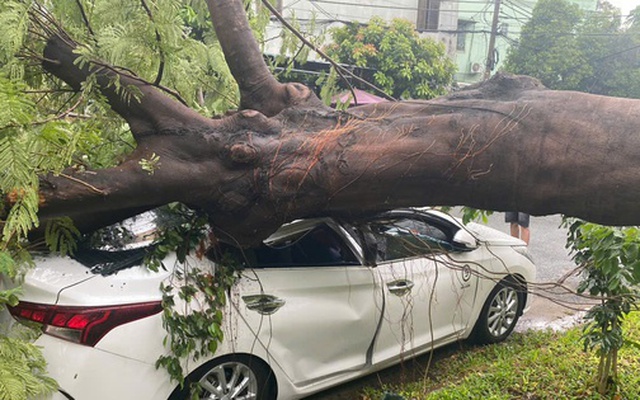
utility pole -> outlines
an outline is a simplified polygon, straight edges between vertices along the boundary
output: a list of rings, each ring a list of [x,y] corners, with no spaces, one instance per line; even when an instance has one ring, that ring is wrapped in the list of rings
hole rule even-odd
[[[491,32],[488,49],[488,53],[486,61],[484,76],[484,80],[490,79],[491,71],[495,65],[495,42],[497,34],[498,26],[499,15],[501,0],[493,0],[495,1]]]

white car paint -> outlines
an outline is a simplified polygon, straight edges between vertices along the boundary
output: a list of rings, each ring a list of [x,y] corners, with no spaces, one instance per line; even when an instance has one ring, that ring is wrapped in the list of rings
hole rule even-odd
[[[267,363],[275,375],[280,399],[296,399],[386,367],[403,359],[469,336],[486,298],[498,280],[507,275],[517,275],[529,282],[534,279],[535,269],[528,257],[512,249],[524,243],[476,223],[465,227],[480,245],[472,250],[380,262],[375,265],[353,265],[247,269],[232,290],[225,313],[225,339],[212,359],[228,354],[251,354]],[[165,335],[160,313],[149,317],[121,325],[109,332],[93,347],[72,343],[46,334],[37,339],[49,364],[49,372],[68,396],[54,395],[52,399],[97,400],[151,400],[166,399],[175,387],[165,371],[154,368],[156,359],[167,351],[161,343]],[[170,256],[163,262],[169,269],[152,272],[141,266],[132,267],[107,276],[93,274],[83,265],[68,257],[37,257],[36,268],[27,275],[22,300],[36,303],[91,306],[136,303],[160,299],[159,283],[169,279],[176,256]],[[247,308],[247,298],[267,294],[284,301],[281,308],[268,316]],[[326,222],[344,236],[348,232],[330,220],[323,219],[288,224],[266,241],[275,241],[307,226]],[[366,258],[358,238],[347,237],[347,245],[360,261]],[[461,226],[460,222],[445,214],[430,211],[429,215],[439,218],[452,226]],[[399,282],[412,286],[404,293],[389,290]],[[192,371],[207,360],[185,363],[187,371]],[[210,261],[193,259],[191,263],[212,269]]]

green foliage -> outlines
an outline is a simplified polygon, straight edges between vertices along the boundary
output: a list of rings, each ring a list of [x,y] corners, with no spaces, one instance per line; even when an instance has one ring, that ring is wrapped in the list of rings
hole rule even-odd
[[[29,265],[30,259],[23,246],[27,232],[37,225],[38,185],[37,172],[40,166],[33,152],[40,148],[37,139],[32,140],[32,132],[27,128],[36,114],[35,104],[23,96],[24,85],[7,77],[0,67],[0,104],[4,104],[0,109],[0,193],[11,199],[14,203],[11,209],[0,218],[2,233],[0,240],[0,274],[13,278],[17,277],[23,265]],[[5,292],[0,295],[0,311],[5,304],[15,302],[15,292]],[[1,208],[6,208],[3,203]]]
[[[51,252],[58,252],[62,254],[73,254],[77,247],[77,241],[80,236],[80,233],[74,225],[72,220],[67,217],[61,217],[47,221],[45,232],[45,241],[48,247]]]
[[[462,216],[462,220],[464,224],[466,224],[472,221],[480,221],[486,224],[488,221],[488,217],[493,214],[493,211],[477,209],[471,207],[463,206],[461,208]],[[440,210],[447,213],[451,212],[453,207],[446,206],[444,207],[439,207]]]
[[[536,5],[531,19],[523,28],[520,42],[510,50],[506,66],[508,71],[537,77],[548,87],[555,89],[570,89],[599,94],[640,98],[640,29],[634,13],[628,25],[621,24],[619,11],[605,2],[600,12],[587,14],[565,0],[540,0]],[[588,313],[583,338],[584,348],[596,352],[599,357],[599,367],[597,372],[598,392],[614,392],[619,380],[617,376],[617,354],[625,343],[622,328],[625,316],[637,306],[639,297],[637,286],[640,282],[640,262],[637,257],[640,238],[637,227],[621,228],[605,227],[580,221],[568,221],[569,235],[567,245],[573,252],[575,261],[584,268],[584,276],[577,292],[586,293],[600,300]]]
[[[595,351],[599,358],[599,366],[597,375],[598,391],[603,394],[615,391],[618,383],[617,368],[618,352],[625,343],[622,327],[625,317],[633,310],[638,309],[638,301],[640,297],[640,257],[640,231],[638,227],[608,227],[577,220],[566,220],[569,231],[567,245],[572,251],[574,261],[583,268],[583,279],[578,288],[579,293],[587,293],[597,299],[598,303],[591,308],[585,317],[588,322],[584,328],[583,341],[585,350]]]
[[[632,347],[621,348],[619,373],[620,383],[618,397],[606,397],[599,394],[592,382],[594,356],[575,345],[582,337],[582,328],[576,327],[566,332],[536,331],[514,334],[506,342],[488,346],[478,346],[458,345],[437,350],[429,371],[419,371],[412,375],[410,369],[404,370],[403,382],[399,383],[397,377],[386,378],[381,376],[381,388],[366,388],[362,399],[373,400],[383,399],[385,392],[394,392],[406,399],[453,400],[482,399],[505,400],[526,399],[583,400],[626,399],[637,399],[640,385],[640,349]],[[627,318],[624,329],[624,336],[640,338],[640,312],[631,312]],[[415,365],[421,365],[423,360],[419,359]]]
[[[142,169],[143,170],[149,173],[149,175],[153,175],[155,171],[160,165],[160,157],[154,153],[153,153],[149,159],[142,158],[139,162],[140,165]]]
[[[60,0],[55,2],[53,12],[77,41],[84,44],[79,52],[88,60],[96,60],[132,70],[141,77],[152,83],[157,79],[161,66],[164,67],[161,83],[176,90],[189,105],[208,114],[225,112],[236,100],[236,87],[226,67],[221,49],[212,30],[211,24],[198,17],[197,11],[207,16],[206,7],[202,1],[189,1],[170,0],[159,2],[146,2],[150,12],[144,9],[142,2],[127,0],[91,1]],[[218,93],[231,93],[232,103],[218,100]],[[85,22],[83,11],[87,18]]]
[[[22,339],[0,336],[0,400],[24,400],[39,395],[51,393],[57,386],[54,381],[45,376],[46,364],[38,348],[34,345]]]
[[[338,88],[339,77],[335,69],[336,68],[331,68],[329,73],[321,76],[316,80],[315,84],[321,88],[319,96],[325,105],[329,105],[332,103],[334,95],[336,95]],[[341,110],[345,110],[349,105],[349,101],[342,104],[338,103],[335,109]]]
[[[598,94],[636,98],[640,98],[640,56],[640,37],[636,20],[632,18],[630,24],[626,25],[621,23],[619,11],[605,2],[599,12],[587,13],[565,0],[539,0],[533,10],[532,17],[523,27],[519,42],[511,47],[505,66],[506,71],[532,76],[541,80],[544,85],[552,89],[575,90]]]
[[[0,199],[0,228],[0,279],[18,279],[31,262],[27,233],[40,224],[37,217],[39,176],[62,173],[67,166],[79,169],[112,167],[135,148],[135,142],[125,122],[114,112],[97,88],[95,76],[90,76],[82,85],[81,91],[75,92],[58,80],[47,75],[40,66],[42,51],[50,33],[62,27],[78,45],[79,63],[106,64],[133,71],[141,78],[172,89],[192,107],[207,116],[223,113],[238,103],[237,87],[229,72],[209,19],[206,4],[201,0],[174,0],[152,1],[126,0],[3,0],[0,9],[0,148]],[[34,382],[40,382],[40,387],[51,387],[51,382],[42,376],[44,370],[36,360],[37,349],[18,339],[14,342],[4,337],[0,330],[3,353],[0,357],[0,386],[0,399],[24,398],[42,392]],[[73,251],[77,234],[69,218],[47,223],[45,239],[49,248],[65,253]],[[115,80],[111,83],[126,101],[134,101],[141,94]],[[268,21],[267,14],[258,7],[251,15],[251,25],[261,31]],[[0,311],[7,304],[16,304],[18,288],[0,292]],[[159,162],[158,157],[152,157],[140,167],[151,173]]]
[[[301,72],[295,69],[297,65],[304,65],[307,61],[312,48],[303,43],[290,29],[284,29],[280,35],[281,44],[279,54],[269,60],[269,66],[275,77],[281,82],[292,82],[301,83],[307,86],[316,92],[330,89],[335,90],[332,85],[333,80],[327,76],[335,73],[332,68],[329,74],[323,73],[317,75]],[[287,22],[297,31],[301,33],[307,41],[311,42],[315,46],[320,48],[325,39],[326,31],[318,29],[314,16],[309,20],[305,21],[304,25],[300,24],[296,18],[295,13],[293,13],[287,17]],[[320,96],[323,100],[326,98],[321,95]],[[326,104],[330,104],[329,100]]]
[[[226,293],[235,280],[235,269],[221,264],[216,265],[215,271],[206,271],[186,264],[184,270],[175,272],[170,284],[162,286],[164,311],[163,316],[163,325],[168,333],[164,343],[171,352],[167,355],[160,356],[156,363],[156,367],[164,367],[173,379],[182,383],[184,380],[183,365],[190,360],[196,361],[201,358],[212,355],[216,352],[218,344],[223,340],[223,332],[221,328],[223,320],[223,310],[226,303]]]
[[[143,2],[131,0],[56,0],[45,3],[46,9],[79,45],[77,50],[82,63],[108,64],[134,71],[138,76],[151,82],[157,80],[162,65],[161,84],[174,90],[191,106],[207,116],[223,113],[238,103],[236,85],[229,72],[209,19],[206,5],[202,0],[182,1]],[[96,89],[92,78],[83,84],[83,93],[77,94],[69,91],[57,81],[46,78],[36,59],[30,58],[42,53],[47,33],[35,22],[38,9],[35,3],[29,0],[5,0],[0,11],[0,74],[13,84],[20,83],[18,100],[29,102],[33,105],[29,118],[23,124],[46,124],[42,129],[42,149],[56,148],[51,163],[59,166],[53,170],[60,171],[59,160],[66,156],[65,166],[72,162],[82,167],[111,167],[121,156],[134,148],[134,142],[126,125],[110,108],[107,102]],[[112,83],[125,98],[134,99],[138,94],[114,81]],[[264,13],[256,13],[251,22],[260,29],[266,24]],[[0,111],[0,122],[4,113],[19,116],[15,111],[7,108]],[[150,13],[145,10],[143,3],[149,7]],[[40,152],[43,159],[48,155]]]
[[[326,51],[332,57],[343,63],[376,69],[374,83],[388,93],[397,98],[429,99],[446,93],[452,81],[455,68],[453,61],[447,57],[444,45],[430,38],[419,37],[410,21],[395,19],[389,24],[375,16],[367,25],[351,24],[332,30],[333,43],[327,46]]]
[[[169,282],[161,285],[163,308],[163,325],[167,332],[164,345],[170,350],[169,354],[159,357],[155,367],[166,369],[171,377],[182,384],[184,380],[183,366],[190,360],[196,361],[202,357],[214,354],[223,338],[222,324],[227,292],[236,280],[238,270],[231,260],[223,257],[212,269],[210,262],[194,263],[193,258],[202,258],[207,248],[208,232],[207,218],[179,204],[171,204],[171,211],[182,223],[173,224],[164,231],[154,245],[155,251],[145,260],[149,268],[154,269],[162,267],[162,261],[168,252],[175,252],[180,266],[175,269]]]
[[[580,40],[574,33],[584,18],[583,11],[576,5],[564,0],[540,0],[533,9],[532,18],[523,26],[519,44],[513,46],[509,51],[505,69],[511,72],[532,76],[538,78],[548,87],[555,89],[575,89],[585,75],[591,73],[586,62],[587,55],[582,53],[579,46]]]

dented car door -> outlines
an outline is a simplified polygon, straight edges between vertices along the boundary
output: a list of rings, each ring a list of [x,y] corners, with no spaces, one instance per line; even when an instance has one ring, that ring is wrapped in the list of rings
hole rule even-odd
[[[370,365],[371,347],[381,313],[381,303],[380,292],[376,288],[374,272],[371,267],[362,265],[356,244],[343,229],[336,225],[324,223],[290,227],[285,233],[269,241],[259,249],[250,250],[246,256],[253,268],[244,272],[244,276],[237,286],[239,292],[234,301],[241,315],[273,358],[296,385],[304,386],[325,378],[366,368]]]

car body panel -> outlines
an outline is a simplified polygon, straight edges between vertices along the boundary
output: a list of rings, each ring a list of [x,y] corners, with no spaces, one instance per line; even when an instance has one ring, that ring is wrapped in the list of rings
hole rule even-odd
[[[42,335],[35,343],[42,348],[43,355],[48,362],[48,370],[62,389],[76,400],[90,399],[95,400],[130,399],[166,399],[175,384],[169,382],[166,372],[157,370],[154,365],[99,349],[64,341],[48,335]]]
[[[467,259],[476,259],[483,249],[470,250],[466,245],[463,250],[451,250],[457,245],[452,241],[459,229],[457,221],[405,210],[389,212],[367,221],[367,226],[362,227],[376,243],[367,247],[374,247],[377,254],[377,270],[384,288],[385,301],[383,318],[374,353],[374,363],[403,358],[430,348],[433,344],[462,338],[468,330],[468,317],[473,311],[478,275],[472,274]],[[476,240],[470,237],[468,244]]]
[[[74,260],[69,257],[47,257],[37,253],[34,257],[34,263],[37,267],[30,270],[27,275],[26,284],[22,288],[22,298],[27,299],[35,303],[50,304],[57,304],[59,293],[66,288],[96,278],[98,275],[93,274],[83,265]]]
[[[330,228],[342,243],[340,262],[307,263],[299,266],[273,261],[266,267],[246,268],[230,291],[224,317],[224,340],[211,358],[185,362],[186,371],[192,371],[205,362],[229,354],[251,354],[269,365],[277,381],[279,399],[296,399],[389,366],[403,359],[469,336],[486,298],[497,282],[510,274],[526,282],[534,280],[535,272],[531,260],[513,248],[522,245],[521,241],[477,224],[465,227],[457,220],[443,213],[403,210],[384,214],[379,218],[399,217],[426,221],[442,228],[446,237],[437,242],[444,246],[424,256],[414,256],[391,260],[376,260],[370,234],[354,234],[376,220],[351,225],[326,218],[297,221],[286,225],[264,242],[267,247],[294,246],[316,227]],[[35,343],[43,347],[50,373],[75,400],[110,400],[149,400],[166,399],[175,386],[166,372],[155,368],[157,358],[168,351],[163,345],[165,334],[160,313],[113,328],[93,347],[75,344],[44,334]],[[36,268],[27,274],[22,300],[45,304],[96,306],[125,304],[161,300],[159,285],[173,278],[172,271],[183,268],[172,254],[163,261],[165,268],[154,273],[141,266],[133,266],[105,276],[92,273],[88,268],[69,257],[37,257]],[[188,266],[215,271],[215,265],[209,260],[189,257]],[[463,247],[453,242],[453,235],[460,229],[469,229]],[[403,283],[411,287],[404,294]],[[178,300],[176,310],[184,307]]]
[[[337,267],[326,266],[321,268],[276,268],[254,269],[256,279],[252,288],[244,285],[242,298],[266,294],[282,300],[285,304],[270,315],[263,315],[240,305],[242,315],[275,360],[284,366],[288,377],[297,385],[307,385],[316,380],[347,371],[364,369],[367,365],[367,352],[372,343],[381,310],[376,304],[380,302],[372,268],[360,266]],[[293,320],[296,328],[292,329]]]
[[[488,245],[495,246],[512,246],[525,245],[525,242],[519,239],[502,232],[498,231],[487,226],[472,222],[468,223],[465,228],[475,236],[482,238],[481,240]]]

